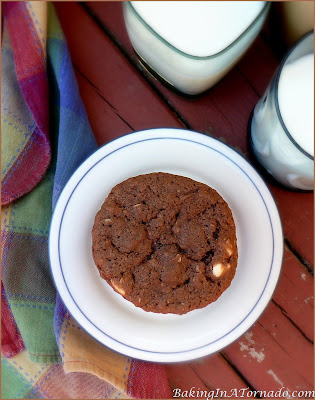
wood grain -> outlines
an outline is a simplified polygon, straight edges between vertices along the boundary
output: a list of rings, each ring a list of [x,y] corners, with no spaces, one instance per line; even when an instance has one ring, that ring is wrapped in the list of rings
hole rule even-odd
[[[286,348],[279,344],[270,332],[266,331],[265,327],[259,321],[240,339],[225,349],[224,352],[228,358],[246,378],[249,383],[257,390],[277,390],[283,387],[291,392],[295,390],[312,390],[314,385],[311,375],[313,369],[305,376],[303,370],[305,361],[294,356],[291,351],[288,352]],[[292,345],[298,350],[300,347],[305,355],[306,351],[304,346],[307,346],[305,341],[299,340]],[[288,328],[290,330],[285,332],[285,327],[282,323],[283,335],[293,336],[294,339],[296,336],[292,331],[292,327]],[[308,349],[308,361],[305,365],[313,364],[312,349]],[[270,308],[274,308],[271,302]]]
[[[225,391],[229,393],[234,389],[240,390],[249,387],[249,383],[241,376],[239,372],[234,369],[224,356],[224,355],[220,353],[215,354],[195,361],[189,364],[202,380],[210,390],[215,390]]]
[[[177,388],[183,391],[188,390],[193,387],[198,388],[196,389],[204,390],[208,391],[209,389],[204,383],[201,378],[197,375],[191,366],[187,363],[181,363],[177,364],[168,364],[165,366],[167,375],[171,390],[172,391]]]

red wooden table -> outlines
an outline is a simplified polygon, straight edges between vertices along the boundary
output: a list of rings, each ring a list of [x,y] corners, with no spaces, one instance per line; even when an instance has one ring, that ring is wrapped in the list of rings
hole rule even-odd
[[[189,98],[178,94],[165,87],[144,69],[133,50],[124,26],[121,2],[89,2],[84,4],[57,2],[56,8],[67,39],[81,94],[93,130],[100,145],[125,134],[138,130],[156,127],[172,127],[187,128],[219,138],[241,152],[256,166],[247,144],[247,126],[251,111],[264,91],[280,61],[282,54],[273,50],[272,35],[267,27],[235,68],[211,90],[197,98]],[[271,302],[256,324],[241,338],[220,352],[197,361],[179,364],[167,364],[166,368],[171,388],[227,391],[248,388],[253,391],[275,391],[283,387],[291,396],[298,395],[293,391],[314,390],[313,362],[313,193],[298,193],[280,187],[267,176],[263,175],[275,198],[282,220],[285,239],[285,250],[283,268],[278,286]]]

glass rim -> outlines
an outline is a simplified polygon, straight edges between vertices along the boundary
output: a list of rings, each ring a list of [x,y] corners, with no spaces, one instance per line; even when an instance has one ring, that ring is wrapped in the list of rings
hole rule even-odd
[[[281,125],[284,131],[291,142],[306,156],[313,161],[315,157],[310,154],[297,143],[290,133],[285,124],[281,115],[278,98],[278,91],[280,78],[283,68],[291,54],[295,51],[296,48],[300,46],[302,42],[310,36],[315,34],[313,29],[301,37],[293,46],[287,53],[283,59],[277,70],[275,78],[275,103],[277,115],[279,119]]]
[[[131,10],[147,29],[163,43],[168,47],[173,50],[177,53],[187,58],[198,60],[206,60],[217,57],[226,52],[232,47],[237,44],[256,23],[259,19],[263,17],[268,11],[271,5],[271,1],[266,1],[262,9],[256,17],[246,29],[232,42],[226,47],[219,52],[212,55],[206,56],[195,56],[184,52],[175,47],[156,32],[139,14],[135,9],[131,3],[131,1],[125,1],[122,3],[131,9]]]

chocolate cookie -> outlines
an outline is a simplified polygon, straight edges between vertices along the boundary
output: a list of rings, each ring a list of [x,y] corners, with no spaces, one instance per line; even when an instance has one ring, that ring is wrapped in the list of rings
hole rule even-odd
[[[162,173],[152,173],[131,178],[114,187],[106,199],[96,216],[92,232],[92,247],[93,257],[101,277],[107,281],[115,291],[138,307],[151,312],[183,314],[195,309],[204,307],[218,298],[229,286],[234,276],[237,264],[237,251],[235,227],[231,211],[227,204],[217,192],[206,185],[185,177]]]

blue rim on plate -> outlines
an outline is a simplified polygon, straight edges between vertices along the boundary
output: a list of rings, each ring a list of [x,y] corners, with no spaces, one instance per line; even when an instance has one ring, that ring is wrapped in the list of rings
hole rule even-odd
[[[51,269],[55,284],[64,303],[75,320],[92,336],[100,342],[116,351],[132,357],[149,361],[166,362],[186,361],[204,356],[220,350],[236,340],[255,323],[268,304],[276,287],[281,269],[283,254],[283,236],[281,223],[278,211],[272,196],[262,179],[244,158],[222,142],[199,133],[173,128],[157,128],[126,135],[107,144],[98,150],[82,164],[72,176],[59,198],[53,215],[49,239],[49,252]],[[272,253],[268,276],[263,289],[256,303],[243,319],[222,336],[203,345],[179,351],[162,352],[136,347],[119,340],[103,330],[90,320],[80,308],[72,294],[69,288],[63,270],[68,267],[63,265],[60,255],[60,247],[61,243],[60,236],[62,224],[70,201],[77,188],[86,177],[100,162],[114,153],[127,147],[136,145],[143,142],[156,141],[162,140],[179,140],[205,147],[210,150],[218,153],[232,162],[251,183],[259,194],[268,215],[272,234]],[[270,278],[273,274],[272,282]]]

